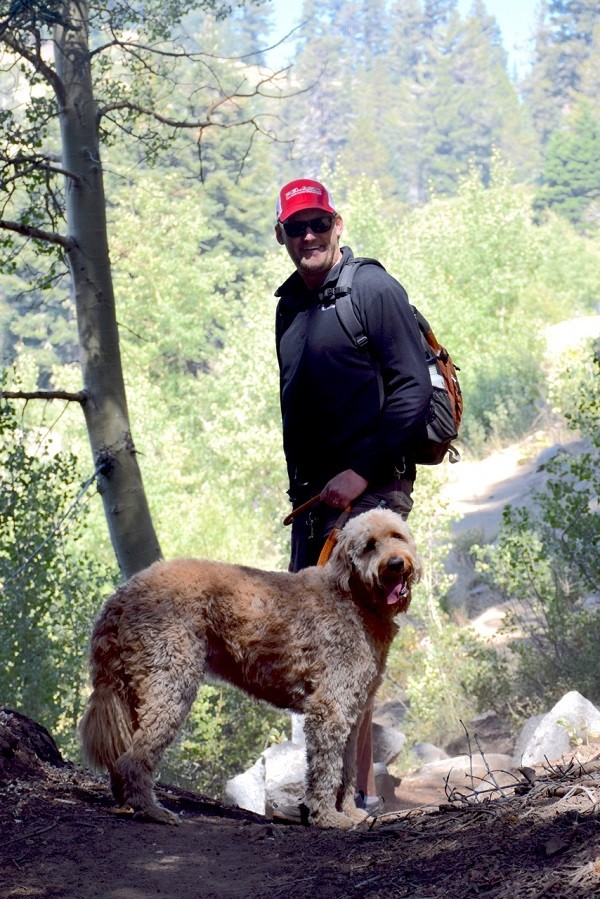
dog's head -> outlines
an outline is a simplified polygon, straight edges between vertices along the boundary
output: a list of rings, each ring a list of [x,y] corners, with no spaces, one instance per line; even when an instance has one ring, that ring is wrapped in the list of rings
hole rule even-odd
[[[420,579],[421,567],[414,540],[406,523],[400,516],[388,509],[378,508],[363,513],[348,521],[340,535],[328,563],[342,592],[353,592],[358,582],[369,595],[372,603],[391,616],[407,610],[411,597],[411,586]]]

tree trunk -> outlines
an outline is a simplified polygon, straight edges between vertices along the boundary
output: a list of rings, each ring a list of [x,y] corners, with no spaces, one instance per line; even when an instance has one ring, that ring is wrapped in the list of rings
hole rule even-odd
[[[77,315],[84,388],[87,397],[84,408],[90,442],[112,543],[120,567],[126,578],[160,558],[160,549],[149,511],[130,429],[122,369],[108,246],[103,175],[99,152],[98,119],[92,84],[88,28],[88,4],[79,0],[64,0],[65,25],[58,25],[55,30],[56,70],[63,88],[58,97],[64,168],[75,176],[66,179],[66,209],[67,225],[73,248],[68,251]]]

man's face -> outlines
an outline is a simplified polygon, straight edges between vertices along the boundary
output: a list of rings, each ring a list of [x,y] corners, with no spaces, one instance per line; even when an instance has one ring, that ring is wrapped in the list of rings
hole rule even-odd
[[[307,222],[313,219],[332,218],[331,228],[326,233],[315,233],[309,227],[303,236],[291,237],[286,234],[282,223],[277,223],[275,227],[276,238],[280,244],[285,246],[293,263],[309,288],[320,287],[324,282],[329,271],[341,258],[341,250],[339,246],[339,238],[343,230],[343,221],[339,215],[329,216],[320,209],[307,209],[292,215],[286,222]]]

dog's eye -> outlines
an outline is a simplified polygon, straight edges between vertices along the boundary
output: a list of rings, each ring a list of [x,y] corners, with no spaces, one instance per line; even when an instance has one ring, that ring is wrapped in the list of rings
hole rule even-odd
[[[398,540],[402,541],[404,538],[401,534],[394,532],[390,534],[391,539]]]
[[[371,538],[367,543],[365,546],[364,552],[367,553],[367,552],[371,552],[376,548],[377,542],[374,538]]]

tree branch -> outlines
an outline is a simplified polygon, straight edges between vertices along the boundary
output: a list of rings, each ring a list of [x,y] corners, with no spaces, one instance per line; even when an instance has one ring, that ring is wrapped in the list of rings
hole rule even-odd
[[[67,251],[73,250],[76,244],[72,239],[55,232],[51,232],[17,222],[0,219],[0,229],[8,230],[30,238],[61,246]]]
[[[0,391],[0,398],[7,399],[20,399],[24,400],[41,399],[47,401],[56,400],[54,399],[65,400],[71,402],[77,402],[84,405],[88,398],[86,391],[80,391],[75,393],[61,390],[38,390],[36,391]]]
[[[296,26],[274,44],[265,48],[242,55],[225,56],[218,54],[212,54],[205,51],[195,53],[186,49],[176,50],[168,50],[156,45],[150,45],[135,41],[122,40],[115,35],[113,40],[97,47],[90,52],[90,58],[116,46],[126,50],[140,50],[158,56],[176,59],[187,59],[194,62],[202,62],[204,58],[216,59],[222,61],[239,61],[261,55],[279,47],[296,32],[308,24],[309,20],[305,21]]]
[[[65,100],[65,96],[64,87],[61,80],[56,73],[41,57],[41,51],[37,54],[30,52],[28,48],[10,35],[3,33],[1,39],[14,53],[26,60],[31,64],[35,71],[40,73],[46,81],[53,89],[60,103],[64,106]]]
[[[55,163],[48,157],[41,154],[9,156],[2,154],[0,160],[6,167],[10,166],[16,170],[21,166],[28,166],[24,171],[16,171],[15,175],[1,179],[4,185],[16,180],[34,171],[42,171],[52,174],[62,175],[66,178],[72,179],[78,187],[82,187],[82,179],[76,174],[63,168],[59,165]]]
[[[211,116],[217,109],[227,103],[259,96],[269,99],[287,99],[304,93],[311,88],[296,90],[290,94],[284,94],[280,91],[276,94],[265,93],[263,89],[265,85],[275,84],[276,76],[282,73],[274,73],[261,78],[254,88],[242,93],[241,88],[246,78],[244,77],[235,91],[221,94],[208,108],[203,120],[176,119],[162,115],[151,107],[146,107],[128,100],[124,100],[105,105],[98,110],[98,120],[110,113],[122,110],[129,110],[138,114],[147,116],[169,127],[179,129],[200,129],[211,126],[224,127],[229,127],[246,124],[252,122],[256,125],[255,117],[239,122],[234,122],[227,124],[213,121]]]

